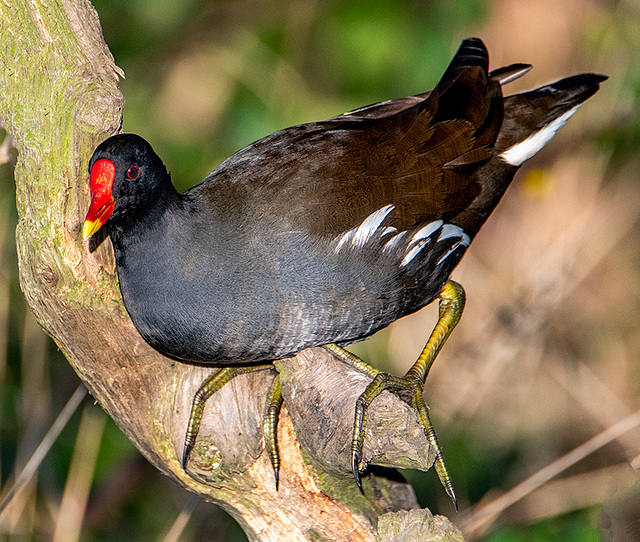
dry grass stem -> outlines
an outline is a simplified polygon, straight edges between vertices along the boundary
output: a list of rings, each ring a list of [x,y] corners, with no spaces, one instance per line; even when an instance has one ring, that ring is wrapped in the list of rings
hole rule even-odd
[[[36,472],[45,457],[60,434],[87,394],[86,389],[83,384],[80,384],[57,417],[49,430],[18,476],[14,484],[5,494],[0,505],[0,531],[3,530],[8,513],[9,507],[13,499],[20,490],[32,477]]]
[[[503,511],[551,479],[590,454],[616,439],[626,432],[640,425],[640,411],[637,411],[558,459],[511,489],[501,496],[486,504],[477,506],[462,524],[462,529],[469,538],[476,538],[485,532]]]
[[[162,542],[178,542],[192,515],[196,507],[200,500],[199,496],[195,494],[191,494],[180,513],[165,536],[158,540]]]
[[[77,436],[72,459],[59,511],[53,538],[53,542],[77,542],[80,538],[82,525],[93,480],[96,462],[107,417],[103,412],[90,407],[85,407],[80,424]]]

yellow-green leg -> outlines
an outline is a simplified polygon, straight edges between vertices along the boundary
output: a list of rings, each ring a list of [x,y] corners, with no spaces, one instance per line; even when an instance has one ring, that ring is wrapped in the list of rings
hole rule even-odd
[[[280,376],[276,375],[272,382],[267,399],[265,416],[264,421],[264,445],[269,457],[274,471],[276,492],[278,490],[279,482],[280,460],[277,437],[277,426],[280,412],[283,401],[281,386]]]
[[[182,462],[182,466],[185,470],[200,428],[203,412],[207,401],[211,396],[238,375],[274,368],[272,364],[232,367],[223,368],[214,370],[201,384],[193,399],[185,440]],[[278,414],[282,403],[282,395],[280,389],[280,378],[276,376],[270,390],[267,401],[267,407],[264,424],[265,445],[275,471],[277,487],[277,482],[280,462],[277,449],[276,432]]]
[[[440,350],[459,321],[465,305],[465,294],[462,286],[450,280],[444,286],[439,296],[439,319],[420,356],[408,372],[402,377],[380,372],[341,347],[334,344],[326,346],[347,363],[365,371],[374,378],[356,402],[352,444],[352,468],[354,479],[362,490],[359,468],[364,440],[366,417],[366,411],[373,400],[384,390],[390,391],[413,407],[416,412],[419,423],[423,426],[426,437],[436,453],[435,468],[441,482],[457,509],[457,502],[450,477],[446,468],[443,456],[422,395],[422,390],[429,371]]]

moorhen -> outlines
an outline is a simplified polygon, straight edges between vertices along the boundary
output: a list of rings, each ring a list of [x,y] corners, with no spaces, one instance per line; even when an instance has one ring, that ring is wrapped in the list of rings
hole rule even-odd
[[[434,91],[368,106],[326,120],[283,129],[244,148],[225,161],[201,183],[180,194],[175,189],[165,167],[148,142],[134,134],[114,135],[99,145],[89,163],[92,200],[84,226],[85,239],[104,226],[113,244],[119,281],[125,307],[143,338],[161,353],[179,361],[219,367],[202,386],[194,401],[183,457],[185,467],[196,437],[204,403],[209,396],[236,375],[271,366],[271,361],[323,344],[346,362],[365,369],[373,380],[357,401],[351,454],[353,475],[360,486],[359,470],[367,406],[385,388],[413,406],[436,453],[435,465],[443,485],[455,503],[455,496],[422,396],[423,384],[435,357],[459,319],[464,305],[464,289],[448,278],[505,191],[520,165],[542,148],[606,77],[598,74],[580,74],[524,93],[503,97],[502,86],[526,73],[532,66],[519,63],[488,72],[488,53],[480,38],[465,39]],[[364,339],[404,315],[415,312],[438,298],[440,303],[439,320],[419,359],[403,378],[380,372],[345,350],[342,346]],[[265,443],[277,476],[279,463],[275,432],[282,396],[276,376],[269,397],[269,413],[265,419]]]

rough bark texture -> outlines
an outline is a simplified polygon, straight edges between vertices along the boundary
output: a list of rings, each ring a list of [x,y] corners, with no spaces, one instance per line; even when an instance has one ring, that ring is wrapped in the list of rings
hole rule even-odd
[[[19,223],[16,234],[22,289],[39,322],[61,348],[88,389],[148,460],[187,488],[224,507],[241,523],[251,540],[461,540],[461,536],[444,517],[434,519],[427,510],[392,513],[417,507],[411,487],[384,472],[366,477],[364,496],[359,492],[349,474],[348,448],[355,397],[366,387],[366,379],[320,347],[276,364],[282,375],[285,403],[279,429],[282,464],[280,491],[275,491],[272,468],[262,448],[262,421],[265,397],[274,372],[264,371],[239,377],[210,399],[187,475],[179,464],[191,398],[208,370],[172,362],[151,349],[139,336],[121,304],[110,244],[107,240],[93,253],[81,239],[81,228],[89,197],[86,167],[94,146],[120,129],[124,100],[117,88],[120,72],[103,40],[97,14],[87,0],[32,1],[0,3],[0,116],[5,129],[15,136],[19,156],[15,172]],[[381,465],[428,468],[433,460],[413,413],[385,392],[370,410],[365,458]]]

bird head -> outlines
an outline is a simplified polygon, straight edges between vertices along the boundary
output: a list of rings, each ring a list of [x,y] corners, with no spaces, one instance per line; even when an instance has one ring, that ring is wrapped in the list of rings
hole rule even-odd
[[[120,134],[108,138],[97,147],[89,163],[91,202],[83,227],[83,235],[85,239],[93,235],[109,221],[114,222],[123,218],[129,218],[142,215],[146,209],[151,208],[162,192],[161,187],[171,184],[165,166],[146,140],[134,134]]]

